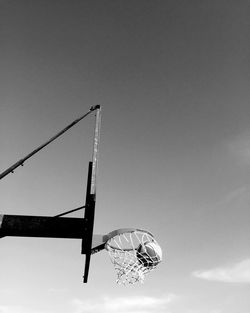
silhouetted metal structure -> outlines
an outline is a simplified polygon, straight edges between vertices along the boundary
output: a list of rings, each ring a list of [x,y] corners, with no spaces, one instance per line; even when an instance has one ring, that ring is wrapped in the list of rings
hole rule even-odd
[[[96,180],[99,142],[100,136],[101,112],[100,104],[90,108],[88,112],[70,124],[46,142],[34,150],[25,157],[20,160],[0,174],[0,180],[10,173],[13,173],[16,168],[24,164],[24,162],[30,158],[68,130],[92,112],[96,110],[96,117],[94,139],[92,159],[89,163],[86,196],[85,205],[80,207],[57,215],[53,217],[45,216],[6,215],[1,213],[0,217],[0,238],[7,236],[38,237],[57,238],[63,238],[82,239],[82,244],[81,253],[86,255],[84,273],[84,283],[86,283],[88,279],[89,268],[91,255],[94,251],[98,251],[101,246],[103,249],[103,240],[101,235],[94,235],[94,241],[93,238],[93,232],[95,211],[96,193]],[[62,217],[62,216],[73,212],[85,208],[85,213],[83,218],[74,218]]]

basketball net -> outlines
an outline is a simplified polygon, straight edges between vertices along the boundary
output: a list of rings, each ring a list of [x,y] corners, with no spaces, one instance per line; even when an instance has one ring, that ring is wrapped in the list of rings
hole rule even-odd
[[[117,283],[126,285],[129,284],[133,284],[139,282],[143,283],[146,275],[150,272],[155,269],[158,264],[160,263],[161,259],[147,255],[145,259],[145,252],[142,254],[139,249],[146,244],[153,243],[159,246],[152,234],[146,231],[142,230],[134,230],[132,231],[126,232],[116,235],[107,241],[105,248],[109,253],[112,262],[114,266],[117,273]],[[146,263],[141,261],[146,259]]]

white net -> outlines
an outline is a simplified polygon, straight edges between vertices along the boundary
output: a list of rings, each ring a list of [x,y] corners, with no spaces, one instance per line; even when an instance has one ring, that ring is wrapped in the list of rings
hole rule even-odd
[[[161,261],[161,249],[160,247],[152,235],[148,232],[141,230],[135,230],[131,231],[128,231],[117,234],[113,237],[107,241],[106,246],[113,264],[117,273],[117,284],[133,284],[137,282],[143,283],[146,274],[147,274],[156,268],[156,267]]]

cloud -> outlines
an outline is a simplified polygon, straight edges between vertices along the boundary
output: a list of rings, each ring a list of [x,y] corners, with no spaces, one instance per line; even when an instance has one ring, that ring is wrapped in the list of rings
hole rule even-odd
[[[230,266],[220,267],[208,270],[201,271],[203,270],[193,272],[192,275],[198,278],[207,280],[212,281],[217,281],[229,283],[250,283],[250,259],[247,259],[240,262]]]
[[[242,133],[233,138],[228,144],[229,152],[230,150],[231,154],[235,156],[236,158],[237,159],[244,162],[245,163],[249,164],[250,162],[250,131],[246,131]]]
[[[116,298],[104,297],[98,301],[86,301],[75,299],[72,302],[75,308],[75,313],[82,313],[87,312],[96,313],[103,312],[103,313],[107,312],[112,313],[112,312],[121,313],[148,313],[159,312],[164,311],[165,312],[167,304],[171,303],[176,297],[173,293],[161,298],[143,296],[131,297],[120,297]]]
[[[39,311],[22,306],[14,305],[0,305],[0,313],[48,313],[50,312],[42,311],[39,310]]]
[[[66,288],[52,288],[54,287],[50,288],[49,287],[48,292],[52,294],[56,294],[67,293],[69,290]]]
[[[14,289],[6,288],[4,289],[0,289],[0,295],[13,295],[15,293]]]
[[[232,190],[226,194],[222,196],[220,200],[213,204],[213,209],[223,209],[234,208],[234,210],[241,209],[248,209],[248,208],[250,204],[250,185],[248,184],[247,184]]]
[[[207,310],[204,311],[202,308],[202,312],[200,309],[196,309],[194,310],[189,310],[187,311],[186,309],[185,313],[202,313],[200,312],[207,313],[222,313],[222,311],[217,309]]]
[[[248,197],[250,193],[250,189],[248,185],[243,185],[245,186],[242,186],[233,190],[224,196],[224,197],[219,204],[229,204],[231,203],[239,200],[246,196],[247,195]]]

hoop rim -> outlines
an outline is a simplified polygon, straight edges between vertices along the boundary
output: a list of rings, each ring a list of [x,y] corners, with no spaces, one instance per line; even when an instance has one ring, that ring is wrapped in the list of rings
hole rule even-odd
[[[142,229],[132,228],[122,228],[113,231],[107,234],[105,240],[105,248],[107,251],[107,246],[114,250],[118,250],[129,251],[133,250],[133,248],[126,248],[120,249],[117,247],[112,246],[109,242],[112,239],[116,236],[118,236],[127,233],[131,233],[136,232],[136,231],[145,233],[150,236],[155,240],[153,234],[148,231]]]
[[[133,233],[137,231],[140,232],[142,232],[152,237],[155,242],[157,242],[156,241],[153,234],[148,231],[142,229],[134,228],[121,228],[112,231],[107,234],[103,235],[104,234],[94,234],[93,237],[91,253],[94,254],[104,249],[108,250],[107,246],[108,247],[115,249],[117,249],[116,247],[112,247],[109,242],[110,242],[110,240],[116,236],[117,236],[128,233]],[[130,251],[130,249],[127,250]]]
[[[107,234],[103,240],[105,240],[105,244],[103,246],[104,249],[106,249],[114,266],[117,276],[116,283],[125,285],[129,284],[133,284],[137,282],[143,282],[145,278],[145,275],[154,270],[161,260],[153,259],[145,250],[145,254],[141,251],[140,247],[142,247],[148,243],[153,243],[158,244],[153,235],[149,232],[145,230],[134,228],[122,228],[113,231]],[[150,261],[147,259],[143,259],[146,255],[150,257]]]

